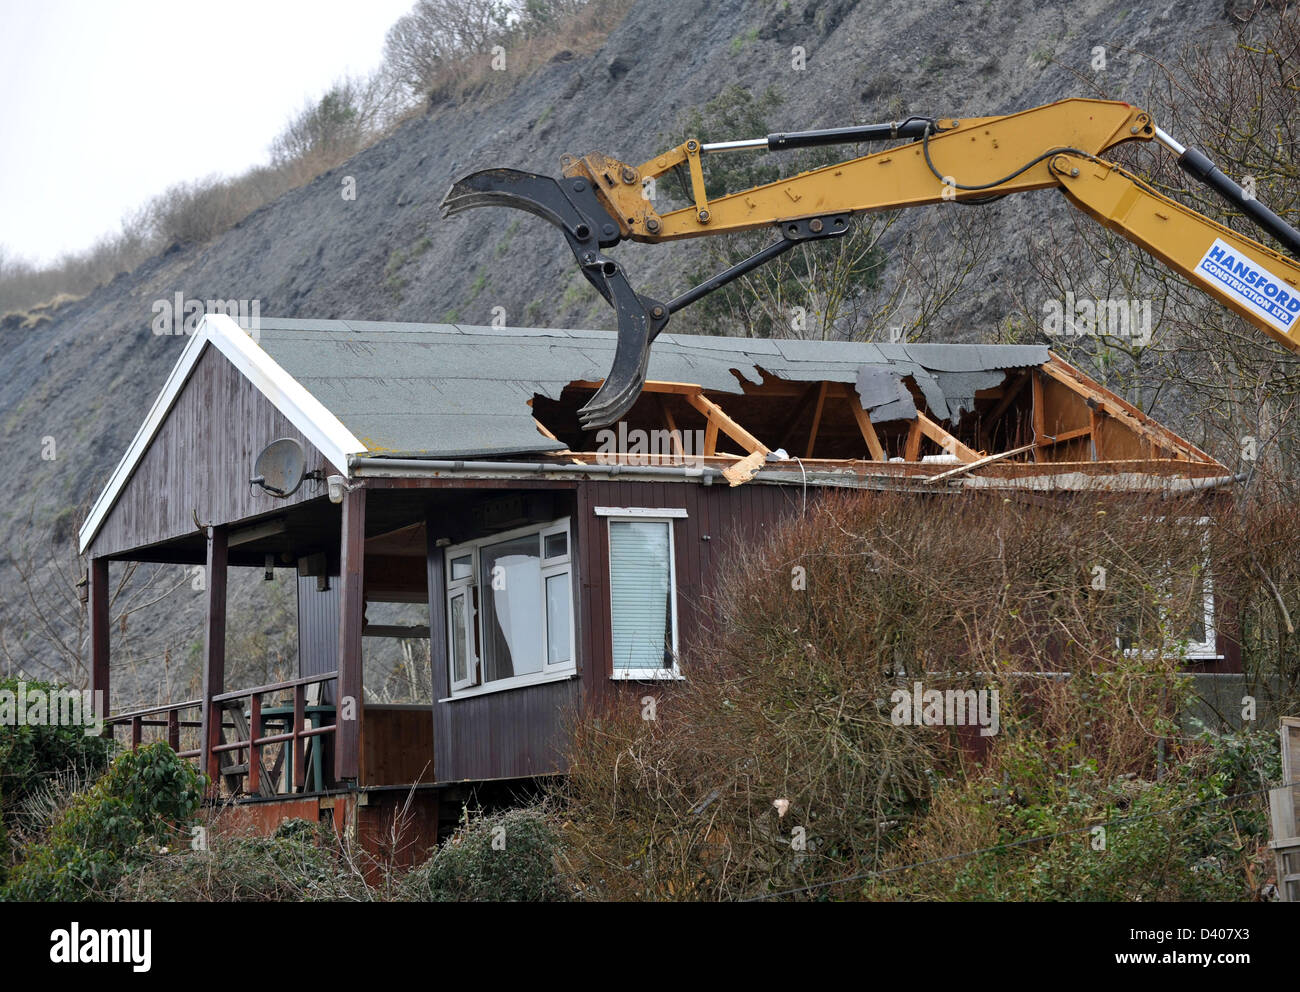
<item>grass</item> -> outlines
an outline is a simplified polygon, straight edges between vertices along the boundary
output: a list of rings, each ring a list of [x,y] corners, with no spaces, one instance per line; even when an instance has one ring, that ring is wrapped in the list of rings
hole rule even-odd
[[[513,91],[516,86],[550,63],[553,56],[565,51],[581,56],[597,51],[612,31],[623,19],[631,8],[633,0],[592,0],[581,8],[555,21],[547,30],[529,37],[505,39],[507,71],[494,71],[490,61],[477,52],[468,53],[466,57],[445,62],[427,80],[428,102],[430,106],[470,99],[480,101]]]
[[[515,219],[510,224],[506,230],[502,240],[495,248],[495,256],[502,259],[507,253],[515,235],[519,230],[521,226],[521,220]]]
[[[0,317],[0,328],[14,328],[22,330],[29,330],[51,321],[55,312],[67,304],[80,300],[84,296],[68,293],[59,293],[51,299],[31,307],[25,311],[19,310],[9,312]]]
[[[755,27],[744,33],[733,38],[730,44],[730,51],[733,56],[738,55],[748,46],[756,42],[758,38],[758,28]]]
[[[400,249],[393,249],[386,262],[384,270],[384,286],[395,295],[399,295],[408,281],[399,274],[400,270],[406,263],[408,258],[405,252]]]
[[[566,308],[571,308],[583,304],[589,304],[595,301],[596,295],[594,288],[579,274],[566,289],[561,299],[562,305]]]

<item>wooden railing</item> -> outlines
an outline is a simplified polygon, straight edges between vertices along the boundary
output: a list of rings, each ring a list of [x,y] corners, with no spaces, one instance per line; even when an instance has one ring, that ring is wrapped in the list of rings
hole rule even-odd
[[[206,751],[207,772],[215,794],[224,780],[232,793],[266,796],[281,794],[274,780],[286,756],[291,755],[292,779],[285,793],[303,791],[307,778],[306,749],[309,740],[337,733],[337,714],[331,723],[308,726],[307,688],[338,680],[336,671],[221,693],[207,701],[211,718],[219,721],[219,732],[209,749],[202,746],[203,710],[206,701],[199,699],[160,705],[105,718],[110,735],[119,726],[128,727],[132,750],[145,743],[145,728],[166,728],[166,742],[181,756],[202,764]],[[291,722],[286,732],[265,734],[264,696],[291,692],[293,697]],[[267,776],[262,749],[277,745],[285,747],[276,763],[276,774]],[[182,730],[198,730],[199,747],[181,750]],[[195,710],[198,716],[182,719],[185,710]],[[223,764],[225,755],[235,759]],[[242,778],[241,787],[231,783]],[[275,723],[285,718],[277,715]]]
[[[181,750],[181,736],[182,728],[200,729],[202,724],[200,719],[181,720],[181,712],[192,708],[201,714],[202,700],[190,700],[181,702],[160,705],[105,718],[104,722],[111,736],[117,736],[111,731],[118,726],[128,727],[131,750],[137,749],[144,741],[144,727],[166,727],[167,731],[165,739],[171,748],[181,757],[197,759],[201,752],[198,748]]]
[[[265,746],[281,744],[292,750],[293,781],[289,791],[302,792],[306,779],[305,743],[308,739],[336,733],[337,715],[333,723],[306,727],[306,691],[308,686],[337,680],[337,671],[219,694],[211,699],[214,708],[223,714],[234,703],[248,700],[248,717],[245,731],[241,726],[243,711],[236,710],[235,728],[239,736],[235,740],[212,745],[208,773],[215,784],[219,777],[243,773],[247,778],[246,793],[254,795],[276,795],[273,782],[269,791],[263,779],[261,752]],[[268,735],[263,735],[262,696],[288,690],[293,691],[293,713],[290,732]],[[245,765],[220,769],[220,755],[243,750],[248,753]]]

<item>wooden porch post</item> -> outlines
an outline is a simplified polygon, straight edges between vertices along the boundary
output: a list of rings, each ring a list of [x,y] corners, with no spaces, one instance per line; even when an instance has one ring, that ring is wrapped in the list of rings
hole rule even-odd
[[[92,692],[92,705],[99,706],[102,699],[102,711],[99,715],[106,718],[110,715],[109,691],[110,687],[110,615],[109,564],[107,558],[92,558],[89,573],[90,686]],[[111,737],[112,731],[106,726],[103,735]]]
[[[363,717],[362,640],[366,490],[358,486],[345,492],[342,508],[340,582],[339,650],[335,761],[335,778],[340,781],[355,780],[359,777],[361,724]]]
[[[208,527],[205,583],[207,598],[204,662],[202,692],[201,769],[209,776],[213,790],[217,788],[220,767],[219,754],[211,749],[221,742],[222,711],[220,705],[212,703],[212,697],[224,691],[227,569],[227,529],[223,526]]]

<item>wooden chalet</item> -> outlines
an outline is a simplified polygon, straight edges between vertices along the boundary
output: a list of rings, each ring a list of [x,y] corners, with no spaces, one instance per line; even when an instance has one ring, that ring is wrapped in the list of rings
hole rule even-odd
[[[206,616],[200,697],[110,714],[112,729],[133,743],[164,738],[200,763],[219,797],[242,803],[263,827],[297,815],[359,831],[376,850],[403,808],[417,835],[409,857],[420,856],[470,787],[510,787],[562,772],[562,739],[571,716],[630,687],[637,694],[683,676],[677,658],[708,621],[705,597],[726,554],[828,487],[890,488],[938,495],[972,489],[1199,491],[1232,483],[1225,467],[1041,347],[807,342],[662,335],[653,346],[647,387],[625,421],[605,433],[581,431],[576,416],[613,358],[614,336],[606,332],[266,319],[252,332],[221,315],[204,318],[83,525],[79,545],[88,558],[92,687],[112,696],[110,571],[129,561],[205,565]],[[296,677],[268,685],[230,685],[227,673],[227,577],[230,569],[296,570],[299,656]],[[392,705],[367,694],[362,644],[379,637],[428,638],[432,698]],[[260,452],[283,438],[304,457],[302,484],[285,497],[251,483]],[[399,627],[368,621],[368,606],[419,603],[424,623]],[[1230,650],[1211,623],[1200,658],[1231,668]]]

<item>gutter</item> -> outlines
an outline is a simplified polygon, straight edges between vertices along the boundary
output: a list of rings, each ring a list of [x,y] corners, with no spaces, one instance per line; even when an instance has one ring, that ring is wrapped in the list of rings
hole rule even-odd
[[[1245,483],[1249,477],[1249,473],[1241,472],[1232,475],[1210,478],[1191,480],[1186,480],[1186,488],[1192,490],[1200,490],[1225,488],[1229,485]]]
[[[961,488],[981,490],[1025,490],[1046,492],[1065,491],[1122,491],[1126,492],[1157,491],[1180,493],[1221,489],[1231,485],[1245,482],[1248,476],[1244,473],[1193,479],[1149,476],[1144,478],[1161,479],[1159,483],[1138,487],[1131,485],[1116,485],[1123,476],[1100,476],[1084,477],[1096,480],[1095,485],[1063,486],[1059,484],[1060,476],[991,477],[985,476],[976,476],[958,480]]]
[[[347,462],[355,477],[415,478],[432,477],[449,474],[471,474],[477,477],[515,478],[521,476],[568,475],[581,474],[586,475],[642,477],[695,481],[707,486],[723,476],[720,470],[712,467],[664,466],[643,466],[567,463],[383,458],[350,456]]]
[[[512,479],[545,476],[590,476],[663,479],[711,485],[724,478],[721,470],[713,467],[655,466],[474,460],[389,458],[351,456],[348,460],[350,469],[357,478],[433,478],[448,475],[471,475],[475,477]],[[852,473],[809,472],[803,477],[769,466],[757,473],[753,481],[781,484],[811,484],[935,493],[936,488],[926,485],[931,477],[889,475],[863,476]],[[1050,476],[1020,478],[976,477],[952,481],[960,488],[1055,491],[1061,489]],[[1247,480],[1245,472],[1239,474],[1197,479],[1167,479],[1157,488],[1182,492],[1218,489]],[[1109,488],[1101,485],[1084,489]]]

